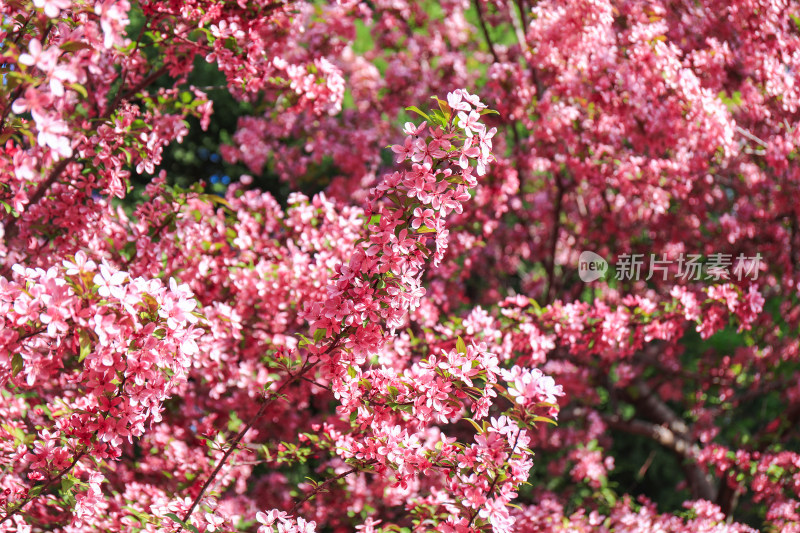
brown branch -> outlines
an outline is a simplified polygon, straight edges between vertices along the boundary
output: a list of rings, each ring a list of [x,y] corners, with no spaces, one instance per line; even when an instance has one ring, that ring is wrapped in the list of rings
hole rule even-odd
[[[527,27],[527,22],[525,14],[524,0],[516,0],[516,5],[519,11],[519,21],[513,7],[509,3],[509,13],[520,48],[520,52],[525,60],[529,68],[532,80],[536,89],[537,100],[540,101],[544,92],[544,88],[536,68],[532,62],[532,58],[531,51],[528,45],[525,30]]]
[[[188,522],[191,515],[199,503],[208,488],[218,474],[229,458],[238,447],[239,443],[245,435],[252,427],[263,415],[269,405],[280,396],[283,390],[290,384],[297,380],[299,376],[295,375],[283,383],[279,389],[268,397],[264,399],[258,411],[248,422],[245,426],[236,436],[233,441],[220,460],[217,465],[203,485],[201,489],[182,519],[184,523]]]
[[[523,28],[524,22],[523,23],[524,17],[523,9],[519,0],[516,3],[519,10],[519,14],[518,16],[513,6],[510,2],[507,6],[511,22],[520,47],[520,51],[524,56],[527,46]]]
[[[741,493],[741,489],[738,485],[735,489],[729,484],[728,480],[733,478],[733,472],[729,471],[724,474],[721,479],[720,485],[715,503],[719,506],[721,511],[727,516],[730,516],[736,506],[738,498]]]
[[[692,436],[690,427],[642,380],[637,380],[634,389],[635,394],[626,394],[627,398],[635,407],[638,414],[656,423],[654,426],[668,431],[673,435],[678,437],[674,446],[659,442],[664,446],[671,449],[684,459],[681,465],[694,498],[700,498],[712,501],[716,499],[718,491],[714,489],[710,476],[699,467],[697,459],[700,449]]]
[[[473,0],[474,5],[475,5],[480,26],[484,37],[495,63],[499,63],[500,61],[495,49],[484,20],[483,10],[481,4],[481,0]]]
[[[681,466],[694,498],[700,498],[714,501],[716,493],[710,479],[697,463],[701,449],[692,439],[678,431],[673,431],[666,423],[660,424],[638,419],[624,420],[621,416],[602,413],[597,413],[609,427],[627,433],[643,436],[672,451],[682,459]],[[583,417],[589,414],[590,410],[582,407],[565,410],[562,419],[569,420]]]
[[[35,336],[47,330],[47,328],[45,327],[41,327],[39,328],[31,331],[19,336],[16,341],[16,342],[20,342],[27,339]]]
[[[600,414],[601,417],[607,425],[615,429],[629,433],[644,436],[652,440],[666,448],[685,458],[694,458],[699,454],[700,450],[698,446],[665,426],[642,420],[635,419],[626,421],[618,415]]]
[[[327,391],[332,392],[334,392],[333,391],[332,387],[321,384],[314,380],[305,376],[300,376],[300,379]]]
[[[75,161],[74,155],[66,159],[63,159],[54,167],[46,180],[39,185],[34,193],[30,198],[29,205],[35,205],[43,198],[47,191],[57,180],[71,162]],[[18,231],[17,222],[20,217],[15,218],[11,217],[5,228],[6,240],[15,237]]]
[[[490,497],[500,477],[500,473],[497,471],[495,477],[492,482],[487,493],[487,498]],[[475,510],[471,516],[467,526],[468,530],[469,529],[477,516],[480,512],[481,506],[478,506]]]
[[[69,163],[76,161],[76,156],[74,155],[66,159],[63,159],[55,166],[46,180],[39,185],[34,193],[29,200],[29,206],[37,204],[45,195],[49,189],[57,180],[65,170]],[[131,95],[135,94],[152,83],[167,71],[167,67],[164,66],[154,72],[137,85],[122,95],[122,99],[128,98]],[[5,232],[7,241],[16,236],[18,232],[17,223],[19,217],[15,218],[12,217],[6,225]],[[114,109],[109,109],[105,118],[109,118]]]
[[[636,407],[638,413],[648,419],[658,424],[665,425],[672,431],[687,439],[691,439],[690,429],[686,423],[665,403],[660,399],[656,392],[651,389],[644,381],[639,380],[635,384],[634,394],[626,393],[624,395],[628,401]]]
[[[31,488],[42,487],[40,493],[43,492],[63,478],[66,474],[70,472],[80,459],[84,456],[86,452],[82,451],[75,457],[70,465],[63,470],[54,478],[52,478],[42,485],[41,484]],[[1,524],[12,517],[35,498],[30,496],[30,491],[29,489],[28,494],[24,499],[22,503],[14,508],[14,510],[4,516],[0,521]]]
[[[525,9],[523,3],[524,0],[516,0],[516,4],[519,10],[520,20],[521,18],[521,24],[524,30],[527,26],[527,18],[525,14]]]
[[[127,78],[129,71],[127,63],[123,68],[120,85],[113,101],[109,108],[108,112],[109,116],[113,109],[116,109],[122,98],[122,94]],[[143,37],[150,24],[150,19],[146,17],[139,32],[133,51],[131,52],[131,56],[135,55],[138,50],[139,50],[141,43]]]
[[[634,420],[626,421],[616,415],[603,416],[604,421],[611,427],[627,433],[636,434],[647,437],[675,453],[683,459],[681,466],[691,491],[693,498],[714,501],[716,494],[709,478],[700,468],[697,463],[700,450],[698,445],[663,426],[640,420]]]
[[[201,488],[201,489],[182,519],[183,523],[188,523],[189,518],[199,503],[208,488],[218,474],[229,458],[237,448],[239,443],[245,435],[252,427],[264,414],[268,406],[272,404],[282,393],[289,385],[300,379],[303,375],[314,367],[317,363],[308,363],[308,359],[297,373],[293,374],[280,386],[276,392],[265,398],[256,415],[250,419],[243,429],[237,434],[230,446]],[[331,345],[322,355],[330,354],[338,345],[346,330],[344,330],[336,336]]]
[[[154,82],[168,71],[168,67],[164,65],[158,69],[145,78],[138,84],[125,92],[119,100],[121,100],[129,98],[137,93]]]
[[[353,473],[360,471],[360,468],[356,466],[336,476],[332,477],[317,485],[313,491],[297,502],[295,504],[288,513],[289,514],[294,516],[299,507],[304,503],[314,497],[325,489],[328,485]],[[364,466],[373,464],[377,462],[376,458],[366,462]]]
[[[546,304],[550,303],[554,285],[555,267],[555,257],[557,249],[558,238],[560,231],[560,221],[563,203],[563,199],[566,189],[558,173],[555,174],[556,188],[556,197],[553,212],[552,222],[553,228],[550,236],[549,247],[549,254],[546,260],[546,285],[543,294],[543,302]]]

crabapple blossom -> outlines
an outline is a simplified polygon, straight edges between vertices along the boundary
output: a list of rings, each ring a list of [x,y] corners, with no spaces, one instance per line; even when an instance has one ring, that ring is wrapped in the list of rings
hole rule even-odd
[[[796,2],[751,0],[678,2],[619,0],[426,2],[147,0],[36,0],[0,3],[0,455],[0,531],[450,531],[799,531],[800,527],[798,288],[798,154],[800,143],[800,8]],[[249,170],[230,184],[178,186],[171,171],[198,127],[219,149],[223,167]],[[605,278],[581,282],[578,261],[589,250],[610,262]],[[641,275],[625,277],[623,258],[644,258]],[[221,117],[214,105],[234,101],[238,116]]]

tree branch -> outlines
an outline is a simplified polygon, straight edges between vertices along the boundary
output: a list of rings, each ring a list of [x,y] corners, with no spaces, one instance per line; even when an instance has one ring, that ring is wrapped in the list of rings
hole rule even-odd
[[[552,222],[553,228],[550,236],[549,247],[549,254],[546,260],[546,284],[543,295],[543,302],[546,304],[550,302],[554,284],[555,268],[555,257],[557,249],[558,238],[560,231],[560,219],[565,191],[565,187],[558,173],[555,174],[556,188],[556,197],[553,212]]]
[[[49,480],[43,485],[37,485],[41,487],[40,494],[59,481],[68,473],[70,472],[80,459],[84,456],[86,452],[82,451],[74,458],[70,465],[60,472],[56,477]],[[0,521],[1,524],[12,517],[35,498],[30,496],[30,489],[28,495],[24,498],[22,503],[15,507],[14,510],[6,514]]]
[[[700,468],[696,463],[701,450],[697,444],[679,432],[674,431],[664,424],[659,424],[639,419],[625,420],[618,415],[599,413],[597,413],[609,427],[627,433],[643,436],[672,451],[682,459],[682,468],[694,498],[699,498],[714,501],[716,497],[716,492],[708,476]],[[589,414],[591,409],[581,407],[564,411],[565,419],[582,418]]]
[[[636,407],[638,413],[648,419],[658,424],[665,425],[672,431],[687,439],[691,440],[690,429],[688,425],[679,417],[675,413],[668,405],[661,400],[658,396],[644,381],[638,380],[635,384],[635,394],[624,393],[625,399],[631,403]]]
[[[268,406],[274,402],[289,385],[300,379],[303,375],[314,367],[316,363],[309,364],[307,360],[301,369],[296,373],[291,375],[279,388],[276,392],[265,398],[256,415],[251,418],[245,426],[236,436],[230,446],[200,490],[182,519],[183,523],[188,523],[189,518],[199,503],[208,488],[225,464],[229,458],[237,448],[239,443],[245,435],[252,427],[264,414]],[[322,355],[328,354],[334,350],[338,345],[346,330],[344,330],[336,336],[331,345]]]
[[[47,191],[57,180],[71,162],[76,161],[74,155],[66,159],[63,159],[54,167],[46,180],[40,183],[36,190],[29,200],[29,205],[35,205],[43,198]],[[10,217],[5,227],[5,237],[7,241],[15,236],[18,232],[17,221],[22,215],[18,218]]]
[[[483,10],[481,4],[481,0],[473,0],[474,5],[475,5],[480,26],[484,37],[495,63],[499,63],[500,61],[495,49],[484,20]]]
[[[296,512],[302,504],[314,497],[325,489],[328,485],[353,473],[360,471],[360,467],[354,467],[334,477],[332,477],[317,485],[313,491],[300,500],[296,502],[289,512],[290,515],[295,515]],[[373,459],[367,462],[362,466],[370,465],[376,463],[377,459]]]

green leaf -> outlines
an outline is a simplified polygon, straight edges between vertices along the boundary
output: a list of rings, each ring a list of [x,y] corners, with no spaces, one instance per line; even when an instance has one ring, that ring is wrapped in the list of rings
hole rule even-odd
[[[121,507],[124,509],[131,513],[131,515],[125,515],[136,519],[140,522],[141,526],[145,526],[146,524],[150,522],[148,515],[140,511],[129,505]]]
[[[467,350],[466,344],[465,343],[461,336],[458,336],[456,343],[456,349],[458,353],[462,354],[466,354]]]
[[[438,110],[434,110],[430,112],[431,121],[433,125],[437,125],[443,128],[445,128],[448,122],[449,118],[445,114]]]
[[[430,117],[425,113],[415,106],[410,106],[404,109],[407,111],[411,111],[416,113],[420,115],[426,119],[426,120],[430,120]]]
[[[23,368],[23,359],[20,353],[15,353],[12,359],[12,375],[14,376],[18,375]]]
[[[323,328],[319,328],[315,330],[314,335],[314,339],[315,343],[318,343],[325,338],[326,334],[326,330]]]
[[[60,45],[60,49],[67,52],[73,52],[78,51],[84,49],[90,49],[93,47],[89,43],[76,41],[70,41]]]
[[[490,109],[485,109],[480,112],[480,115],[495,114],[499,115],[500,114],[498,111]]]
[[[440,110],[441,110],[442,114],[445,118],[445,122],[449,121],[452,112],[450,107],[447,102],[442,100],[435,96],[431,96],[432,99],[436,100]]]
[[[478,433],[483,433],[483,428],[479,425],[473,419],[469,418],[464,418],[464,420],[469,421],[467,422],[471,423]]]
[[[601,492],[605,498],[612,506],[616,503],[617,499],[615,494],[614,493],[611,489],[607,487],[602,487]]]
[[[557,422],[549,418],[542,416],[536,416],[531,420],[534,422],[544,422],[552,424],[556,426],[558,425]]]
[[[23,83],[30,83],[36,80],[28,75],[21,71],[9,71],[5,70],[3,73],[6,89],[13,89],[17,87]]]
[[[81,84],[75,83],[68,83],[67,86],[80,94],[84,99],[88,98],[88,92],[85,87],[84,88]]]
[[[194,533],[199,533],[198,529],[194,525],[187,523],[182,520],[174,513],[168,513],[164,515]]]
[[[132,151],[124,147],[120,147],[120,151],[124,154],[126,158],[126,162],[130,165],[132,161]]]
[[[421,226],[421,227],[417,229],[417,233],[431,233],[436,232],[436,229],[425,226]]]
[[[91,339],[86,331],[81,330],[79,337],[80,341],[80,345],[79,362],[83,361],[91,351]]]
[[[72,476],[68,475],[63,477],[61,483],[61,489],[62,493],[67,493],[75,484],[77,480]]]

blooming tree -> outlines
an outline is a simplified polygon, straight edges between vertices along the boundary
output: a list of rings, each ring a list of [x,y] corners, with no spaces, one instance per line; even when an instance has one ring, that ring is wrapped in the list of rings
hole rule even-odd
[[[790,2],[545,1],[339,2],[15,0],[1,4],[0,179],[0,531],[606,531],[800,531],[800,421],[797,206],[800,81],[800,7]],[[276,176],[294,190],[284,198],[261,192],[246,175],[219,194],[202,182],[178,188],[162,168],[166,149],[214,121],[214,87],[196,85],[193,74],[201,62],[216,66],[228,93],[246,109],[231,140],[219,148],[226,162]],[[586,250],[610,260],[615,268],[587,284],[579,278]],[[304,175],[328,158],[332,168],[322,191],[302,192]],[[143,193],[132,193],[132,182],[145,176]]]

